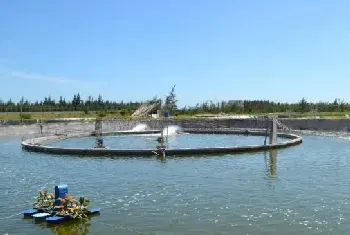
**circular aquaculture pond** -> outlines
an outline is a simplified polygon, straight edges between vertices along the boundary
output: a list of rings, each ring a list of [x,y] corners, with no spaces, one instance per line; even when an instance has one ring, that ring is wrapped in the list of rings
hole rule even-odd
[[[168,139],[165,135],[165,141],[164,143],[168,149],[189,148],[197,148],[220,147],[236,146],[255,145],[260,145],[264,144],[265,136],[252,136],[228,134],[188,134],[184,133],[169,136]],[[127,135],[105,136],[103,137],[104,145],[109,148],[114,149],[155,149],[158,144],[157,139],[162,135],[158,134],[142,134],[138,135]],[[83,137],[81,138],[73,138],[52,142],[47,145],[51,146],[65,148],[93,148],[96,144],[96,137]],[[284,141],[280,137],[277,141]]]

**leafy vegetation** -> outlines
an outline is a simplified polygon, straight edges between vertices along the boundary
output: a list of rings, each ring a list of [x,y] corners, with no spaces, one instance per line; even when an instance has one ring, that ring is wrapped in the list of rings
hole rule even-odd
[[[85,100],[82,99],[79,93],[73,96],[72,100],[68,101],[61,96],[59,100],[52,99],[51,96],[46,97],[40,101],[31,102],[23,98],[17,103],[12,101],[11,99],[6,102],[0,99],[0,112],[65,112],[71,112],[78,111],[88,113],[91,111],[119,112],[122,110],[128,110],[135,111],[143,102],[126,102],[122,101],[118,102],[114,101],[104,100],[101,95],[95,100],[91,95]]]
[[[174,114],[174,110],[178,109],[177,108],[177,103],[175,91],[175,86],[177,85],[174,85],[168,95],[166,96],[165,101],[165,109],[169,111],[171,113],[169,114]]]
[[[54,198],[55,198],[53,193],[48,192],[47,190],[44,190],[39,192],[39,195],[36,202],[33,204],[34,208],[42,208],[53,209],[54,207]]]
[[[88,216],[88,212],[87,207],[89,206],[90,202],[90,201],[82,197],[78,200],[69,194],[66,194],[65,198],[59,198],[60,202],[61,200],[61,205],[56,207],[59,209],[58,214],[62,216],[68,215],[74,219],[80,219],[87,218]]]
[[[288,115],[295,113],[305,114],[310,113],[346,113],[350,112],[350,104],[345,102],[338,99],[331,103],[327,102],[321,102],[315,103],[309,102],[304,98],[296,103],[285,103],[261,100],[248,100],[233,102],[228,102],[224,101],[220,102],[207,101],[197,105],[193,107],[186,107],[176,112],[180,115],[193,115],[206,113],[209,114],[230,113],[241,114],[284,113]]]

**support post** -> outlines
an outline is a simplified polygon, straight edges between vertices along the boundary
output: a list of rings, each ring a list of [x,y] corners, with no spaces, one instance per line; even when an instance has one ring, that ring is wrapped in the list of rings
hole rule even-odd
[[[162,147],[164,143],[164,136],[163,132],[164,128],[161,132],[161,143],[160,141],[161,145]]]
[[[167,126],[167,142],[168,140],[168,124]]]
[[[40,122],[37,118],[37,121],[39,129],[39,134],[42,135],[43,133],[43,122],[41,119]]]
[[[269,141],[269,144],[276,144],[277,142],[277,123],[275,119],[273,118],[271,121]]]
[[[102,134],[102,119],[98,118],[96,118],[95,123],[95,135],[97,136],[101,136]]]

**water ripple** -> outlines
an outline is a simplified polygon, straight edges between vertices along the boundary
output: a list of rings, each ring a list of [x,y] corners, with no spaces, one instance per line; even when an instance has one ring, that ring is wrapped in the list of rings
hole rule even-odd
[[[87,196],[97,206],[103,209],[101,215],[94,218],[89,228],[89,234],[137,234],[137,231],[146,234],[232,234],[233,229],[238,234],[280,234],[280,232],[296,234],[348,234],[350,213],[349,183],[350,161],[347,154],[350,150],[348,142],[342,139],[317,136],[306,136],[302,145],[279,151],[275,154],[261,153],[248,155],[195,158],[171,158],[165,163],[153,159],[103,158],[88,158],[46,155],[23,152],[20,148],[20,139],[14,137],[1,139],[0,166],[0,207],[6,209],[2,217],[11,217],[0,221],[0,234],[8,234],[24,233],[28,234],[51,233],[50,229],[40,227],[15,215],[31,205],[39,190],[44,188],[52,190],[57,183],[68,183],[71,194]]]

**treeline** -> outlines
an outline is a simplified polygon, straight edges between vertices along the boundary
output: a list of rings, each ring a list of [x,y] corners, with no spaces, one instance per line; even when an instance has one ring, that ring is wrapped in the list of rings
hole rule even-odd
[[[203,113],[213,114],[224,113],[275,113],[298,112],[302,113],[311,112],[350,112],[350,104],[340,100],[341,99],[336,99],[332,102],[324,102],[312,103],[303,98],[298,103],[284,103],[261,100],[249,100],[225,102],[227,101],[217,102],[209,101],[198,104],[192,107],[177,108],[175,96],[174,87],[164,104],[168,109],[174,109],[172,113],[179,115],[191,115]],[[82,111],[87,112],[91,111],[118,112],[127,115],[132,113],[141,105],[145,103],[158,103],[162,104],[162,100],[157,97],[141,102],[126,102],[122,101],[118,102],[103,99],[101,95],[96,98],[89,96],[87,99],[83,100],[78,92],[70,101],[62,97],[57,100],[53,99],[49,96],[40,101],[31,102],[23,98],[18,102],[13,102],[10,100],[5,102],[0,99],[0,112],[54,112],[77,111]]]
[[[79,93],[75,95],[71,100],[67,100],[61,96],[59,100],[53,99],[49,96],[40,101],[32,102],[23,98],[20,101],[15,103],[10,100],[5,102],[0,99],[0,112],[54,112],[77,111],[82,111],[86,112],[93,111],[119,112],[122,111],[128,113],[134,112],[143,102],[126,102],[122,101],[118,102],[114,101],[104,100],[100,94],[96,100],[94,97],[90,96],[85,100],[82,99]]]
[[[191,115],[203,113],[213,114],[224,113],[277,113],[298,112],[302,113],[311,112],[350,112],[350,104],[335,98],[334,102],[319,102],[317,103],[307,102],[307,100],[303,98],[299,102],[295,103],[285,103],[268,101],[260,100],[249,100],[229,102],[224,101],[218,102],[209,101],[198,104],[193,107],[186,107],[180,110],[177,110],[178,114],[189,114]]]

